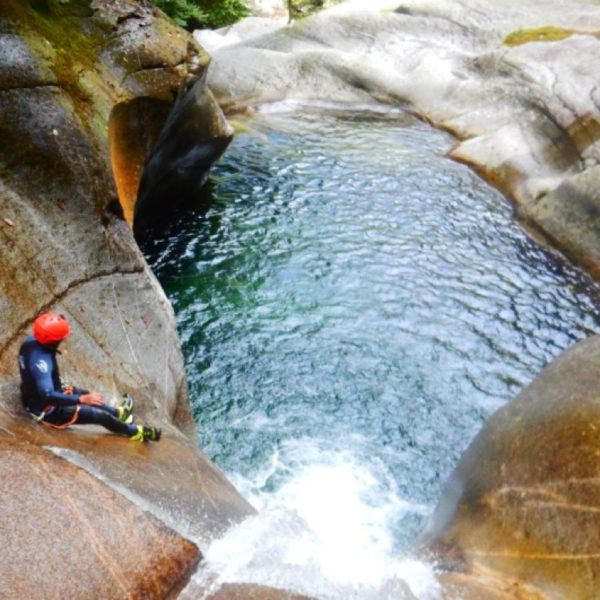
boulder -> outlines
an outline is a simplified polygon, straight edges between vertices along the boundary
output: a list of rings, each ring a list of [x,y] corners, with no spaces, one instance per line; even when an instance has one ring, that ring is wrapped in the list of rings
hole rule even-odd
[[[224,584],[218,591],[208,596],[206,600],[311,600],[309,597],[285,590],[281,590],[252,584]]]
[[[425,546],[441,569],[452,573],[441,579],[457,597],[488,598],[495,592],[498,598],[593,598],[597,596],[600,571],[600,392],[600,336],[593,336],[571,348],[552,363],[518,396],[494,415],[468,448],[448,482],[433,515],[425,540]],[[477,595],[477,588],[491,594]]]
[[[206,84],[206,70],[186,89],[182,89],[146,162],[140,183],[134,215],[135,232],[141,238],[153,222],[166,218],[178,203],[183,203],[188,198],[197,197],[200,189],[206,181],[210,167],[223,153],[233,138],[233,128],[229,125],[221,112],[214,111],[215,101]]]
[[[172,308],[140,252],[131,230],[136,193],[142,168],[182,87],[187,90],[206,69],[209,60],[203,49],[148,2],[128,0],[1,0],[0,5],[0,364],[0,430],[2,438],[2,476],[6,492],[1,496],[4,571],[0,576],[0,596],[30,598],[43,597],[169,597],[182,587],[201,556],[198,548],[253,510],[200,451],[188,400],[184,366]],[[36,315],[47,309],[66,314],[74,329],[59,359],[62,375],[71,382],[104,393],[110,401],[125,391],[133,394],[137,419],[162,426],[164,440],[151,446],[132,442],[95,427],[75,427],[58,432],[37,424],[27,416],[20,403],[16,354]],[[209,98],[203,106],[211,123],[226,127],[220,110]],[[7,574],[17,553],[23,568]],[[221,134],[208,126],[204,131],[208,136]]]
[[[557,188],[521,209],[520,214],[524,220],[540,231],[556,246],[561,248],[574,260],[583,265],[596,279],[600,279],[600,200],[600,166],[591,166],[585,170],[564,179]]]

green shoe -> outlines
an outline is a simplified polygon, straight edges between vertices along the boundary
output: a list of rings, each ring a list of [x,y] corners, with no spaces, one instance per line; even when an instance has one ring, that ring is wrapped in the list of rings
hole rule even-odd
[[[157,427],[153,427],[143,426],[144,436],[144,441],[149,441],[158,442],[161,437],[161,429]]]
[[[134,435],[130,436],[130,440],[135,441],[143,442],[144,440],[143,429],[144,429],[142,425],[137,425],[137,431]]]
[[[138,441],[142,442],[151,441],[158,442],[161,437],[161,428],[139,425],[137,425],[137,432],[129,438],[133,441]]]
[[[131,424],[133,421],[133,417],[132,413],[133,409],[133,401],[130,395],[126,393],[122,396],[120,400],[115,407],[118,412],[117,417],[118,419],[127,424]]]
[[[127,412],[125,408],[123,407],[116,407],[117,413],[117,418],[121,421],[127,424],[131,424],[133,421],[133,416],[131,413]]]

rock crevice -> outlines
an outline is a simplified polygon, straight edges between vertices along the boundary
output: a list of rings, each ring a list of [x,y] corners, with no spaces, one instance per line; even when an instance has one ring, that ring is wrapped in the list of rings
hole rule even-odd
[[[30,317],[17,326],[14,332],[0,348],[0,361],[2,361],[4,353],[16,340],[24,337],[31,326],[37,314],[50,310],[56,305],[61,303],[67,295],[75,289],[81,286],[100,279],[110,277],[117,275],[133,275],[142,273],[144,269],[121,270],[117,268],[104,272],[97,272],[90,276],[71,281],[66,288],[55,293],[51,299],[46,301],[40,305],[34,316]]]

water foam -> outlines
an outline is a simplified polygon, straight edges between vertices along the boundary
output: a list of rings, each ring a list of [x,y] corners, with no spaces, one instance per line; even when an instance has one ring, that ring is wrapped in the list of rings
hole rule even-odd
[[[426,513],[427,508],[403,500],[391,489],[386,478],[348,452],[323,453],[321,449],[306,439],[286,443],[281,451],[274,451],[269,464],[251,478],[236,476],[231,478],[237,486],[258,509],[260,513],[234,527],[209,547],[205,555],[205,569],[218,579],[217,586],[225,582],[248,582],[292,590],[323,599],[340,600],[359,599],[414,598],[429,600],[439,597],[439,589],[432,567],[395,551],[393,525],[408,512]],[[303,464],[295,464],[301,453],[303,457]]]

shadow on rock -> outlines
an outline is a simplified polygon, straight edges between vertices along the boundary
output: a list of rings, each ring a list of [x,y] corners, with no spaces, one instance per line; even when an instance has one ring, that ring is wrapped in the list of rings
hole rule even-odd
[[[211,165],[221,156],[233,138],[233,130],[221,112],[214,110],[215,104],[210,91],[206,86],[206,69],[201,77],[187,89],[182,90],[160,134],[157,142],[145,165],[140,185],[134,218],[134,231],[137,238],[143,238],[147,229],[153,224],[171,213],[176,206],[184,204],[191,198],[195,197],[206,182]]]

